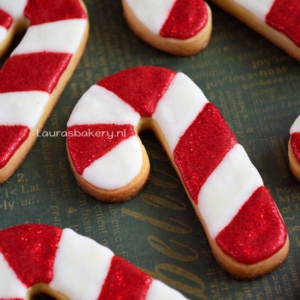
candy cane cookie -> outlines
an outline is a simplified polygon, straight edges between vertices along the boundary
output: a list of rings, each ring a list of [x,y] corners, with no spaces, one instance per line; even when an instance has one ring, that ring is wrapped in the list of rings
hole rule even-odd
[[[122,0],[123,9],[125,18],[129,26],[137,36],[154,47],[169,53],[180,56],[185,56],[192,55],[200,51],[206,47],[210,39],[212,28],[212,18],[211,11],[208,5],[202,0]]]
[[[0,184],[8,179],[20,164],[33,145],[42,127],[49,115],[76,66],[84,50],[88,33],[88,23],[86,9],[83,3],[79,0],[22,0],[14,1],[0,0],[0,50],[6,50],[15,34],[19,31],[28,28],[23,38],[19,44],[13,51],[0,71]]]
[[[85,93],[76,105],[67,124],[67,150],[72,169],[78,182],[87,192],[101,200],[114,202],[127,200],[141,189],[149,174],[149,161],[144,148],[137,134],[143,129],[153,129],[165,149],[187,192],[193,206],[204,228],[214,254],[222,266],[235,276],[242,278],[249,278],[264,274],[278,266],[286,257],[289,246],[287,231],[280,214],[268,190],[264,187],[262,179],[243,148],[237,141],[234,135],[216,107],[207,100],[203,93],[193,81],[181,72],[177,73],[165,68],[150,66],[144,66],[127,69],[102,79]]]
[[[152,278],[147,274],[120,257],[115,255],[112,251],[91,239],[78,234],[70,229],[61,229],[54,226],[35,224],[26,224],[8,228],[0,231],[0,299],[8,299],[29,300],[38,293],[48,294],[58,300],[111,300],[115,299],[130,300],[182,300],[187,299],[183,295],[159,281]]]
[[[292,172],[299,182],[300,180],[300,116],[298,116],[298,117],[294,122],[290,129],[290,136],[288,144],[288,152],[289,162],[290,168]]]
[[[300,12],[300,2],[297,0],[211,0],[211,2],[215,3],[223,9],[237,18],[279,47],[285,51],[295,59],[300,60],[300,24],[299,20]]]

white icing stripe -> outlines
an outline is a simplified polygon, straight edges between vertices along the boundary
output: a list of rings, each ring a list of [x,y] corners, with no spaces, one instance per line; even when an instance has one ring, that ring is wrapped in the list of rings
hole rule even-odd
[[[5,27],[1,26],[0,27],[0,43],[3,42],[6,37],[7,33],[7,29]]]
[[[154,34],[159,34],[160,31],[168,17],[171,10],[176,0],[150,0],[152,1],[146,0],[126,0],[128,5],[134,13],[139,20]]]
[[[300,132],[300,114],[294,122],[290,129],[290,134],[297,133],[295,132]]]
[[[13,51],[11,55],[25,54],[29,53],[46,51],[53,52],[68,53],[72,54],[76,52],[84,34],[84,31],[87,23],[87,19],[74,19],[72,20],[67,20],[59,21],[32,26],[29,27],[25,35],[20,43],[17,48]]]
[[[109,152],[102,157],[95,161],[88,167],[84,171],[82,175],[83,178],[95,186],[104,189],[108,189],[108,190],[120,188],[130,183],[139,173],[142,167],[143,162],[141,148],[138,138],[133,136],[120,143]]]
[[[237,3],[244,8],[249,11],[262,21],[265,21],[265,16],[267,15],[271,8],[275,0],[233,0]]]
[[[77,234],[70,229],[64,229],[59,243],[55,261],[54,264],[54,272],[53,279],[50,284],[51,288],[65,295],[72,300],[93,299],[98,299],[104,282],[110,268],[111,260],[114,255],[112,251],[89,238]]]
[[[0,0],[0,8],[13,17],[13,19],[18,19],[23,17],[24,15],[24,10],[28,0]]]
[[[0,276],[0,299],[15,299],[19,298],[21,299],[25,298],[26,293],[27,289],[23,284],[17,277],[15,273],[8,264],[1,252],[0,254],[0,271],[1,269]]]
[[[0,94],[0,125],[23,125],[32,128],[36,125],[40,118],[50,96],[48,93],[44,92],[34,91],[29,92],[14,92],[4,93]]]
[[[203,93],[200,89],[189,77],[182,73],[177,73],[161,100],[159,102],[153,115],[153,119],[156,121],[163,132],[172,153],[180,138],[202,110],[208,101]]]
[[[81,98],[76,105],[73,111],[67,124],[68,127],[73,125],[92,124],[130,124],[136,126],[140,119],[140,115],[129,105],[119,98],[118,96],[104,88],[97,85],[94,85],[88,89]]]
[[[153,280],[148,290],[145,300],[184,300],[188,299],[186,298],[181,294],[177,291],[169,287],[163,283],[157,280]]]
[[[212,238],[216,237],[218,233],[228,225],[244,203],[246,202],[257,188],[263,185],[262,179],[256,168],[253,165],[244,149],[240,144],[236,144],[227,154],[222,161],[210,175],[200,190],[198,197],[198,206],[202,216],[207,226],[209,233]]]

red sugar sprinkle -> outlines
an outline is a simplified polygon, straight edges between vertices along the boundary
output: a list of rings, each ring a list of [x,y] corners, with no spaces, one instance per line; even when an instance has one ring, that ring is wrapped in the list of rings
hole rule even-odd
[[[202,186],[208,177],[224,157],[229,150],[237,143],[237,140],[226,122],[221,115],[218,109],[212,104],[208,102],[202,111],[180,139],[174,151],[174,159],[176,164],[179,169],[186,187],[195,203],[198,204],[198,195]]]
[[[285,226],[274,202],[267,188],[262,186],[256,190],[246,203],[245,203],[229,225],[222,230],[218,235],[216,240],[225,253],[231,256],[239,262],[246,264],[254,264],[270,257],[283,247],[287,238],[287,234]]]
[[[206,3],[202,0],[177,0],[171,10],[170,14],[162,28],[160,34],[164,37],[182,39],[186,39],[192,37],[197,34],[200,30],[204,28],[207,23],[208,19],[208,13]]]
[[[299,48],[300,46],[300,0],[275,0],[269,12],[266,17],[266,23],[276,29],[287,35]]]
[[[78,174],[82,175],[85,168],[111,150],[121,142],[135,134],[134,129],[132,125],[101,124],[100,124],[92,124],[88,125],[78,125],[70,126],[67,130],[67,136],[68,148],[74,165]]]
[[[24,13],[26,17],[30,20],[30,25],[36,25],[56,21],[80,18],[86,18],[86,14],[80,4],[78,0],[29,0],[25,8],[25,12]]]
[[[0,93],[19,91],[31,91],[36,90],[51,93],[56,86],[62,74],[65,70],[72,56],[71,54],[43,52],[29,54],[15,55],[7,60],[0,71]]]
[[[0,10],[0,25],[7,29],[9,29],[13,21],[13,18],[7,13],[1,9]]]
[[[293,151],[293,155],[294,153],[296,160],[297,158],[298,163],[300,163],[300,132],[296,132],[291,135],[291,147]]]
[[[8,125],[0,125],[0,168],[6,167],[5,166],[16,151],[23,143],[27,138],[29,135],[30,130],[27,126],[15,125],[10,126]]]
[[[157,104],[164,94],[176,73],[168,69],[160,67],[144,66],[142,67],[138,67],[127,69],[105,78],[99,81],[97,85],[104,87],[114,93],[131,106],[143,117],[151,117],[155,110]]]
[[[60,239],[62,230],[56,227],[43,225],[34,224],[28,225],[27,224],[13,227],[0,231],[0,250],[11,267],[15,272],[20,280],[28,287],[30,287],[39,282],[49,283],[52,279],[53,275],[53,265],[58,243]]]
[[[102,291],[98,299],[99,300],[113,300],[111,299],[120,300],[145,300],[147,292],[152,281],[152,279],[150,276],[134,266],[120,257],[114,256],[112,260],[109,272],[103,286]]]

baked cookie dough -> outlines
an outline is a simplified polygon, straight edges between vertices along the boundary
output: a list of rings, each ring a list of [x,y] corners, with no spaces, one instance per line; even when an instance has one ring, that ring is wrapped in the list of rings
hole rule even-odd
[[[209,42],[212,29],[212,16],[210,8],[203,0],[122,0],[125,18],[129,26],[137,36],[149,44],[161,50],[177,56],[187,56],[195,54],[205,48]]]
[[[265,37],[273,43],[282,49],[295,59],[300,60],[300,24],[299,20],[300,10],[300,2],[297,0],[291,0],[287,1],[283,0],[210,0],[232,15]]]
[[[67,123],[67,150],[70,163],[75,176],[80,186],[89,193],[100,200],[114,203],[130,199],[142,188],[148,177],[149,171],[149,161],[144,147],[137,134],[146,129],[153,130],[164,147],[187,192],[193,206],[204,228],[213,252],[218,262],[233,275],[240,278],[251,278],[267,273],[279,265],[286,257],[289,247],[288,235],[282,218],[270,193],[264,185],[261,176],[250,160],[244,148],[240,145],[216,106],[209,102],[198,86],[187,76],[162,67],[143,66],[124,70],[102,79],[85,93],[76,105]]]
[[[112,251],[91,239],[78,234],[70,229],[61,229],[54,226],[35,224],[25,224],[8,228],[0,231],[0,274],[1,278],[0,299],[8,299],[29,300],[38,293],[46,294],[58,300],[111,300],[115,299],[130,300],[188,300],[183,295],[159,281],[152,278],[147,274],[120,257],[115,255]]]
[[[34,144],[38,135],[47,119],[74,70],[84,50],[88,33],[88,22],[86,8],[81,0],[22,0],[18,1],[0,1],[0,50],[2,55],[6,50],[15,34],[20,31],[27,29],[24,37],[5,63],[0,71],[0,183],[6,181],[13,173],[21,163]]]

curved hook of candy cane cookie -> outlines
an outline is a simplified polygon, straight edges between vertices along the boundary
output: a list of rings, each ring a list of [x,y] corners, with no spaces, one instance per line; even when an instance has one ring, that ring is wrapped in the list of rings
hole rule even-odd
[[[209,102],[195,83],[182,73],[176,73],[166,68],[145,66],[128,69],[101,80],[84,94],[75,107],[69,119],[67,133],[67,146],[69,159],[74,173],[80,185],[88,192],[101,200],[114,202],[126,200],[140,189],[148,177],[149,162],[137,133],[146,128],[153,129],[162,143],[185,188],[193,206],[205,230],[214,254],[222,265],[233,274],[239,277],[253,277],[266,273],[280,264],[287,255],[289,244],[285,226],[271,195],[265,187],[258,172],[251,162],[243,147],[239,144],[217,108]]]
[[[8,179],[20,164],[33,145],[42,127],[52,110],[68,80],[72,74],[83,52],[88,34],[88,25],[86,9],[80,0],[22,0],[18,1],[0,1],[0,49],[4,51],[8,46],[15,33],[21,29],[25,29],[30,25],[25,35],[20,43],[3,66],[0,73],[0,184]]]
[[[298,0],[285,1],[283,0],[263,0],[265,1],[257,0],[210,0],[232,15],[265,37],[273,43],[285,51],[295,59],[300,60],[300,31],[299,16],[300,8]]]
[[[174,55],[183,56],[193,55],[206,47],[210,39],[212,28],[212,16],[210,8],[203,0],[167,0],[163,1],[159,0],[122,0],[125,18],[128,24],[135,34],[151,45],[159,49]]]
[[[58,299],[87,300],[109,300],[113,299],[132,300],[182,300],[186,299],[183,295],[159,281],[154,279],[120,257],[114,255],[112,251],[91,239],[78,234],[70,229],[61,229],[54,226],[35,224],[25,224],[8,228],[0,231],[0,278],[5,284],[0,286],[0,299],[16,299],[25,300],[38,293],[45,293]]]

